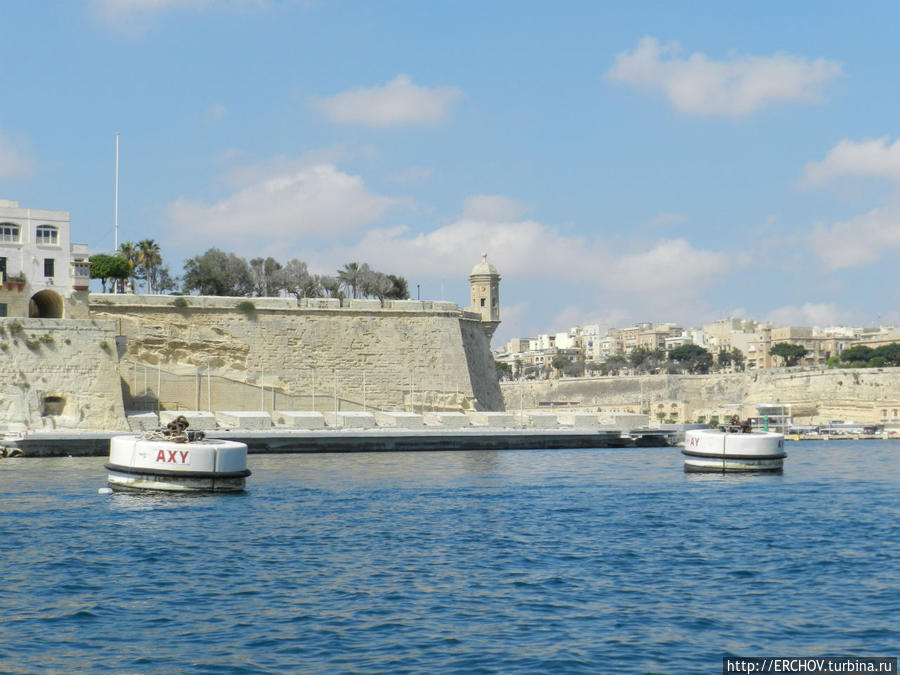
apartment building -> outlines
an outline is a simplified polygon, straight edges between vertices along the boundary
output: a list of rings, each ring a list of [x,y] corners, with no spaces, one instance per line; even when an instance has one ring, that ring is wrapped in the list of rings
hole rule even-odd
[[[60,318],[74,314],[87,315],[87,301],[77,295],[89,290],[90,272],[87,245],[70,242],[70,214],[65,211],[23,208],[15,201],[0,198],[0,316]]]

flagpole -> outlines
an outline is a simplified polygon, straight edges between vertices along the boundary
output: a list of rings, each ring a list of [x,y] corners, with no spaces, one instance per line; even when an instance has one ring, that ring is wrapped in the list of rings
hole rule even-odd
[[[115,173],[115,185],[114,208],[114,246],[113,255],[118,251],[118,189],[119,167],[119,132],[116,132]]]

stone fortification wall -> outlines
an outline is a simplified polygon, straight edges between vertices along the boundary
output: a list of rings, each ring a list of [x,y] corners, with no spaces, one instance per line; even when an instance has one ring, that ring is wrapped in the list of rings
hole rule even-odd
[[[501,409],[502,401],[489,346],[479,321],[467,317],[454,303],[399,301],[311,299],[299,303],[291,298],[229,298],[182,296],[92,295],[90,301],[91,316],[112,320],[124,339],[122,368],[127,408],[142,407],[132,399],[148,394],[144,407],[171,409],[187,407],[217,410],[321,409],[398,409],[431,410]]]
[[[126,428],[117,365],[114,326],[113,322],[91,320],[0,318],[0,428],[19,430],[23,428],[44,429],[118,430]]]
[[[659,375],[632,377],[575,378],[502,384],[501,388],[507,409],[577,409],[648,413],[654,422],[662,412],[668,421],[674,412],[678,421],[693,421],[703,416],[740,414],[743,418],[755,414],[755,405],[762,403],[790,404],[797,422],[826,423],[831,420],[854,420],[861,423],[877,423],[883,421],[885,409],[889,421],[896,422],[892,411],[900,405],[900,369],[813,369],[793,368],[718,375]]]

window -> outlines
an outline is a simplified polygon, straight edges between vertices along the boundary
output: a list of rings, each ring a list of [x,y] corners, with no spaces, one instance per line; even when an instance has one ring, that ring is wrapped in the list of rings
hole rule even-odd
[[[0,303],[0,317],[6,317],[7,315],[7,303]]]
[[[49,225],[42,225],[37,227],[36,234],[36,243],[39,245],[58,245],[58,230],[56,227]]]
[[[3,257],[0,257],[0,281],[7,281],[7,258]]]
[[[51,258],[46,258],[48,259],[44,259],[44,277],[54,277],[55,260]]]
[[[480,301],[481,308],[486,306],[486,301],[483,297]]]
[[[19,242],[20,230],[18,225],[11,223],[5,222],[0,224],[0,242]]]

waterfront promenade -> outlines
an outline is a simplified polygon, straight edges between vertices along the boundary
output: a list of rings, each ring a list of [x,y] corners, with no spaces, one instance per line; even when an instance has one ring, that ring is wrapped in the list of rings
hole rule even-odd
[[[488,450],[634,447],[638,445],[668,445],[670,435],[659,431],[637,431],[628,435],[612,430],[558,429],[554,430],[538,429],[401,430],[393,429],[345,430],[278,430],[269,431],[221,430],[208,432],[207,436],[246,443],[251,454],[286,453]],[[27,457],[95,457],[108,455],[110,437],[128,432],[93,432],[77,433],[35,432],[21,437],[2,441],[7,455],[21,455]]]

